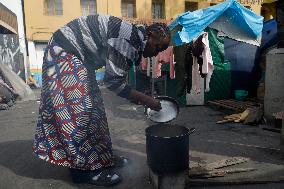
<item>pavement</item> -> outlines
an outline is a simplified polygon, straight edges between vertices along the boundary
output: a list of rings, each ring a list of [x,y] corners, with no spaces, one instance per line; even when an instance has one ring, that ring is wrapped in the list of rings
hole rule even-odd
[[[263,130],[256,126],[249,126],[236,123],[228,123],[220,125],[214,123],[222,118],[223,113],[205,106],[182,107],[179,116],[171,123],[185,126],[189,128],[196,127],[196,132],[190,136],[190,161],[192,165],[195,163],[207,163],[214,162],[221,159],[238,156],[250,158],[248,162],[233,167],[254,168],[257,170],[250,172],[232,174],[224,177],[207,179],[191,179],[189,182],[189,188],[214,188],[247,189],[245,188],[284,189],[284,155],[280,153],[280,134],[273,132]],[[28,102],[20,102],[7,111],[0,111],[0,189],[85,189],[104,188],[82,184],[73,184],[69,176],[67,168],[52,165],[36,158],[32,153],[32,145],[38,113],[39,101],[30,101]],[[130,164],[119,171],[123,177],[123,182],[116,186],[110,187],[116,189],[153,189],[149,182],[149,170],[146,163],[145,142],[145,129],[150,125],[155,124],[145,118],[143,111],[143,107],[131,103],[119,97],[102,87],[102,92],[106,109],[114,149],[117,154],[125,155],[130,158]],[[39,95],[39,90],[35,92]]]

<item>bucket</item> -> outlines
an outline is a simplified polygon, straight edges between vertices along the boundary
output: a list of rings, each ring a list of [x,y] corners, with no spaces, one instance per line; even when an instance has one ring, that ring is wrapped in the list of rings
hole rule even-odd
[[[241,101],[245,100],[246,96],[247,98],[248,92],[249,91],[244,90],[235,90],[235,99]]]

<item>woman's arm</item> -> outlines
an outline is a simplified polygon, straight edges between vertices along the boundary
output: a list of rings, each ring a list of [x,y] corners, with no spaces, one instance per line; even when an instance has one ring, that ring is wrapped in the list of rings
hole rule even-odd
[[[144,105],[152,109],[157,111],[161,110],[161,106],[160,101],[151,97],[147,95],[145,95],[145,94],[133,89],[132,88],[129,95],[129,99],[133,101],[139,102]]]

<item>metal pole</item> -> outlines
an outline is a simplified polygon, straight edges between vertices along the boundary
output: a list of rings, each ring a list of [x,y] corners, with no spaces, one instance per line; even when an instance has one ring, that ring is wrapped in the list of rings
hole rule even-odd
[[[167,75],[164,75],[165,79],[165,95],[167,95]]]
[[[155,83],[153,76],[154,68],[153,64],[153,60],[154,59],[150,58],[151,73],[151,75],[150,73],[152,81],[151,90],[151,95],[153,98],[154,94],[154,81]]]
[[[280,140],[280,148],[283,155],[284,153],[284,102],[283,105],[282,112],[283,110],[282,119],[282,126]]]

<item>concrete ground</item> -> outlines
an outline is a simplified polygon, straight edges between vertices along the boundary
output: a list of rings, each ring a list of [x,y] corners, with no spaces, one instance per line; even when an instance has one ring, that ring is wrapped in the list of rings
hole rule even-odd
[[[249,167],[257,169],[253,172],[233,174],[222,178],[200,180],[190,180],[190,188],[203,188],[238,189],[255,188],[284,189],[284,184],[278,181],[284,180],[284,157],[280,152],[279,134],[263,130],[257,127],[231,123],[220,125],[214,123],[222,118],[223,113],[204,106],[182,108],[178,117],[173,123],[185,126],[189,128],[196,127],[196,132],[190,136],[190,162],[208,163],[228,157],[240,156],[251,158],[249,162],[236,166],[237,167]],[[79,189],[104,188],[87,185],[77,185],[72,183],[66,168],[48,164],[34,156],[31,150],[37,117],[39,101],[31,101],[29,102],[18,103],[8,111],[0,111],[0,189]],[[111,187],[117,189],[151,189],[152,187],[148,181],[148,168],[146,163],[145,142],[144,130],[153,123],[146,119],[143,113],[143,107],[129,103],[129,102],[116,96],[107,90],[102,88],[113,144],[116,153],[129,157],[131,161],[130,165],[120,170],[123,177],[123,182],[117,186]],[[264,183],[265,184],[254,184],[252,183]],[[274,181],[268,184],[267,181]]]

